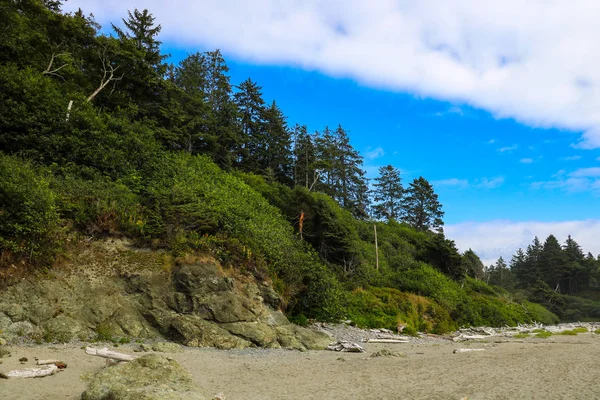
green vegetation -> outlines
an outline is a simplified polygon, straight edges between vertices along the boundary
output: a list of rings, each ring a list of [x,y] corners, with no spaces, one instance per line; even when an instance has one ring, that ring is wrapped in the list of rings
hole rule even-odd
[[[523,332],[525,333],[519,333],[514,335],[514,338],[518,339],[522,339],[530,337],[530,335],[531,334]]]
[[[560,335],[571,336],[575,336],[580,332],[578,332],[574,330],[566,330],[559,333]]]
[[[552,334],[552,333],[548,331],[542,331],[535,334],[536,339],[537,338],[547,338],[553,335]]]
[[[227,64],[218,50],[190,55],[177,65],[167,64],[156,37],[161,28],[147,10],[131,12],[114,36],[104,34],[92,18],[81,11],[68,15],[60,11],[60,1],[26,0],[6,4],[0,13],[0,208],[0,284],[15,278],[14,269],[48,268],[78,240],[123,235],[144,246],[165,250],[171,256],[209,253],[225,266],[235,268],[261,281],[270,281],[283,300],[283,309],[292,320],[303,325],[310,319],[333,320],[350,319],[359,326],[395,329],[403,325],[405,333],[450,331],[465,325],[505,326],[536,321],[548,324],[559,321],[553,310],[574,318],[573,309],[594,316],[593,304],[571,295],[556,303],[545,285],[528,297],[512,292],[505,264],[485,275],[482,262],[472,250],[459,254],[454,242],[443,235],[443,209],[431,184],[421,176],[403,188],[399,170],[390,165],[381,169],[371,194],[362,165],[362,157],[352,146],[346,130],[340,125],[310,134],[306,126],[288,127],[285,116],[275,101],[264,101],[259,84],[249,79],[234,86],[230,81]],[[115,340],[109,324],[98,329],[99,340]],[[550,310],[525,299],[546,303]]]
[[[597,329],[593,332],[596,334],[600,334],[600,329]]]
[[[584,333],[588,332],[588,329],[584,327],[577,327],[579,328],[574,328],[573,331],[577,333]]]

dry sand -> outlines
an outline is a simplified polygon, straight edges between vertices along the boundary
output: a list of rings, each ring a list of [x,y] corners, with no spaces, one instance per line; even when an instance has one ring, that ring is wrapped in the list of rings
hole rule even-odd
[[[442,340],[433,340],[418,344],[366,344],[367,353],[339,353],[328,351],[299,352],[295,351],[258,349],[227,351],[208,349],[186,348],[183,353],[168,354],[183,366],[200,386],[208,400],[221,391],[229,400],[246,399],[517,399],[600,399],[600,335],[586,333],[575,336],[553,336],[547,339],[507,340],[503,338],[491,338],[488,342],[458,343]],[[34,366],[34,357],[61,359],[68,363],[68,368],[57,375],[43,378],[0,380],[0,399],[21,400],[54,399],[79,399],[87,384],[81,377],[104,368],[106,360],[86,355],[80,346],[70,345],[8,347],[13,356],[3,358],[0,371],[5,372],[22,367],[18,359],[26,356],[29,360],[24,366]],[[383,348],[404,353],[406,357],[369,357],[372,353]],[[485,348],[480,352],[453,354],[455,348]],[[135,345],[118,347],[117,351],[131,352]]]

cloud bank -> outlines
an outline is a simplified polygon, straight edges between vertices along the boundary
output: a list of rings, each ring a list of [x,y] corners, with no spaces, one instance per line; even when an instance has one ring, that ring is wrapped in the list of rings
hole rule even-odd
[[[167,3],[159,0],[71,0],[65,4],[65,10],[75,10],[80,7],[86,12],[92,12],[100,23],[118,22],[130,8],[148,8],[163,26],[162,40],[192,49],[196,46],[219,49],[251,62],[297,66],[337,77],[348,77],[368,86],[403,91],[443,100],[460,101],[489,111],[498,117],[510,117],[532,126],[555,127],[583,132],[573,146],[584,149],[600,148],[600,47],[599,2],[595,0],[530,0],[526,2],[518,0],[432,0],[410,1],[380,0],[310,0],[291,2],[272,0],[243,1],[239,0],[172,0]]]
[[[480,223],[468,222],[444,226],[445,235],[456,242],[458,248],[462,251],[473,249],[480,257],[486,266],[492,264],[501,256],[508,262],[518,248],[526,248],[536,235],[543,242],[548,235],[554,234],[562,244],[569,234],[577,241],[586,253],[590,252],[596,256],[600,253],[600,243],[597,239],[600,235],[600,220],[585,220],[581,221],[555,222],[537,222],[533,221],[525,222],[497,221]]]

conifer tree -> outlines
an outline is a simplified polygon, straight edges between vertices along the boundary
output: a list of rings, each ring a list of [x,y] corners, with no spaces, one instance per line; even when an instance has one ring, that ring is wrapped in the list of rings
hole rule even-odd
[[[270,107],[264,111],[264,142],[260,152],[257,155],[257,160],[260,170],[267,171],[271,171],[275,179],[279,182],[287,185],[291,185],[292,175],[291,170],[292,166],[291,149],[292,140],[291,133],[287,125],[286,118],[281,109],[277,106],[274,100]]]
[[[463,255],[462,266],[468,276],[477,279],[484,279],[484,266],[481,260],[473,250],[469,248]]]
[[[243,141],[240,164],[246,171],[259,171],[260,166],[259,163],[260,154],[264,152],[265,148],[265,139],[263,131],[265,106],[265,103],[262,97],[261,87],[255,82],[250,79],[248,79],[235,87],[239,90],[234,94],[235,103],[239,111],[239,115]]]
[[[391,220],[399,220],[401,215],[403,198],[404,194],[404,189],[401,182],[400,171],[392,165],[389,165],[379,168],[379,175],[375,180],[373,194],[374,200],[376,203],[373,207],[373,213],[376,218]]]
[[[420,231],[436,230],[441,231],[443,224],[442,218],[444,214],[442,207],[438,200],[438,196],[434,191],[430,183],[424,177],[420,177],[413,180],[406,192],[403,204],[404,213],[402,220],[414,228]]]
[[[303,186],[307,189],[311,189],[313,184],[318,180],[318,173],[316,166],[317,158],[315,140],[310,134],[308,134],[306,125],[302,125],[296,124],[293,131],[294,145],[293,149],[294,165],[294,184],[297,186]]]

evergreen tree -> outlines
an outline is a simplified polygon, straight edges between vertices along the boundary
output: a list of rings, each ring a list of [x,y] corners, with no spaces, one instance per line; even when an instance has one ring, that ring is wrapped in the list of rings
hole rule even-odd
[[[379,168],[379,175],[375,180],[373,193],[376,204],[373,206],[374,216],[377,218],[389,220],[399,220],[401,215],[404,190],[401,182],[400,171],[391,165]]]
[[[554,235],[549,235],[544,243],[540,257],[544,280],[550,287],[554,288],[556,287],[563,291],[560,285],[562,278],[564,265],[566,260],[560,244]]]
[[[430,183],[422,177],[413,180],[407,190],[404,198],[403,207],[404,211],[403,220],[414,228],[420,231],[426,231],[432,229],[442,231],[443,222],[442,218],[444,214],[442,207],[438,200],[438,196],[434,191]]]
[[[112,24],[112,26],[120,39],[124,40],[128,39],[132,40],[138,50],[144,51],[145,55],[144,60],[159,73],[164,74],[166,66],[162,62],[169,56],[161,54],[160,49],[161,42],[156,39],[162,29],[161,25],[155,25],[155,18],[146,8],[142,12],[135,8],[133,12],[128,11],[128,19],[121,19],[126,29],[124,30]]]
[[[291,152],[292,138],[291,133],[287,126],[286,118],[274,100],[270,107],[264,111],[264,151],[257,155],[258,159],[259,168],[264,171],[270,171],[276,180],[287,185],[291,185],[292,175],[292,156]]]
[[[473,278],[478,279],[484,279],[484,266],[481,260],[473,250],[469,248],[463,255],[462,262],[463,269],[465,270],[467,275]]]
[[[490,284],[502,287],[506,289],[512,289],[514,285],[513,284],[513,278],[511,272],[502,256],[497,261],[495,265],[491,266],[488,270],[487,282]]]
[[[235,103],[239,111],[240,123],[243,135],[243,146],[241,152],[241,157],[240,164],[246,171],[260,171],[260,165],[259,160],[266,150],[266,143],[263,130],[264,122],[265,103],[262,97],[261,88],[249,78],[236,87],[239,91],[234,94]]]
[[[512,258],[510,262],[510,266],[511,272],[514,278],[516,286],[522,288],[527,287],[528,283],[528,273],[527,269],[526,256],[522,249],[520,247]]]
[[[294,163],[294,184],[297,186],[302,186],[307,189],[311,189],[314,182],[318,181],[318,173],[316,167],[315,167],[317,160],[315,141],[313,137],[307,133],[307,126],[296,124],[293,131],[294,143],[293,151]]]
[[[585,257],[578,243],[569,235],[563,247],[563,250],[565,258],[565,263],[562,269],[562,274],[561,285],[563,292],[570,294],[576,293],[579,291],[588,287],[591,273],[592,272],[585,267]]]

